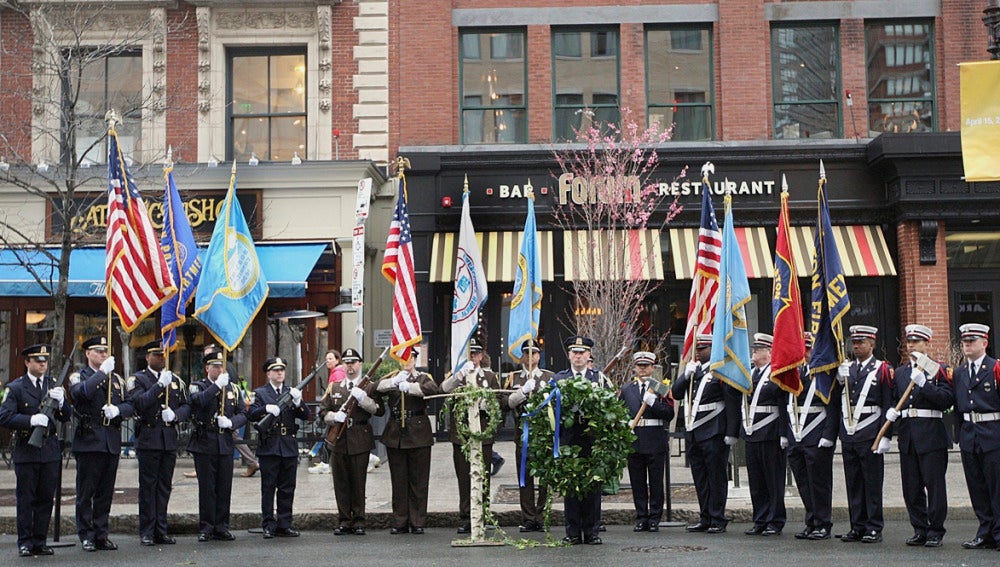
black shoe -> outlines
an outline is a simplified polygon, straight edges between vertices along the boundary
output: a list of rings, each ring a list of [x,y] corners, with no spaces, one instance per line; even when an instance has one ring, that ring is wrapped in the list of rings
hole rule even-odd
[[[710,526],[708,523],[700,522],[695,524],[687,525],[685,528],[687,532],[705,532],[709,530]]]
[[[853,529],[839,537],[842,542],[856,542],[861,541],[861,534]]]
[[[490,475],[493,476],[497,475],[505,463],[505,458],[504,460],[502,457],[497,460],[493,461],[492,465],[492,469]]]
[[[93,552],[97,550],[97,548],[92,540],[84,539],[81,543],[81,549],[86,552]]]
[[[414,527],[411,529],[411,533],[417,535],[422,535],[425,533],[425,529],[422,527]]]
[[[364,526],[360,526],[353,528],[353,534],[361,536],[366,535],[366,531]]]
[[[744,531],[745,535],[757,536],[762,534],[766,530],[766,526],[756,526],[756,525]]]
[[[599,526],[598,531],[601,532],[606,532],[607,530],[606,526],[602,523]]]
[[[300,537],[300,532],[294,529],[290,528],[279,528],[275,530],[275,535],[278,537],[287,537],[289,538]]]
[[[577,536],[565,536],[562,540],[563,543],[569,545],[578,545],[582,543],[582,540]]]
[[[725,533],[727,530],[726,526],[722,525],[713,525],[706,530],[706,533],[711,534],[718,534]]]
[[[344,526],[339,526],[333,531],[334,535],[338,536],[347,535],[351,534],[352,532],[351,528]]]
[[[976,537],[971,540],[967,541],[962,544],[962,547],[966,549],[991,549],[995,548],[995,543],[980,537]]]
[[[101,540],[96,540],[95,543],[96,549],[106,551],[117,550],[118,546],[109,540],[105,539]]]
[[[809,535],[813,532],[810,528],[807,527],[801,531],[794,534],[794,539],[805,540],[809,539]]]
[[[780,536],[783,530],[770,527],[768,527],[762,531],[760,535],[765,536]]]
[[[462,534],[467,534],[471,532],[471,525],[467,523],[468,524],[464,524],[457,529],[455,533]]]
[[[410,531],[408,527],[392,527],[390,530],[390,534],[394,535],[410,533],[408,532]]]
[[[524,522],[526,523],[519,526],[519,533],[527,533],[535,531],[535,529],[532,522]]]
[[[921,534],[916,534],[904,542],[908,546],[922,546],[927,542],[927,537]]]
[[[649,531],[649,524],[648,524],[644,522],[637,522],[634,527],[632,531],[637,532]]]
[[[653,533],[658,532],[659,532],[659,522],[651,522],[648,527],[648,531]]]
[[[934,548],[942,546],[942,536],[928,536],[923,546],[928,547]]]
[[[602,545],[603,543],[602,539],[598,536],[592,536],[594,537],[585,538],[583,542],[587,545]]]
[[[49,556],[54,555],[54,551],[52,547],[43,544],[35,547],[31,550],[32,554],[39,556]]]
[[[269,528],[262,529],[262,535],[263,539],[274,539],[275,535],[273,530]],[[342,535],[337,533],[337,529],[333,532],[337,535]]]
[[[156,545],[152,537],[145,536],[140,538],[140,545],[143,546],[152,546]]]
[[[225,531],[223,532],[216,532],[212,534],[212,538],[219,541],[233,541],[237,538],[229,531]]]
[[[155,536],[153,541],[157,544],[166,545],[172,545],[176,544],[176,539],[170,536],[163,535],[165,536]]]
[[[825,540],[831,538],[831,534],[828,528],[821,528],[811,531],[808,537],[809,540]]]
[[[33,553],[31,548],[27,546],[20,546],[18,553],[19,557],[32,557]]]
[[[197,542],[206,542],[211,541],[212,537],[210,533],[202,532],[198,534]]]
[[[860,539],[864,543],[878,543],[883,541],[882,533],[874,530],[870,530]]]

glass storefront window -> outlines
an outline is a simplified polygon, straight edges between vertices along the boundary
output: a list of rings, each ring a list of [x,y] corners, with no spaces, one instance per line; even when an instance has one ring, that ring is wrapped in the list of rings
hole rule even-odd
[[[522,143],[527,141],[527,104],[526,97],[525,30],[463,31],[460,36],[460,87],[462,142],[467,144],[490,143]]]
[[[837,24],[785,24],[773,27],[771,37],[773,118],[773,138],[778,139],[823,138],[841,138],[841,127],[839,97],[839,41]]]

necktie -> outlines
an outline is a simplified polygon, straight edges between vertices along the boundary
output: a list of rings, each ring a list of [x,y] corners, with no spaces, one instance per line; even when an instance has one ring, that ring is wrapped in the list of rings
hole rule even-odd
[[[583,377],[582,373],[576,373],[576,378],[578,379],[582,379]]]
[[[753,369],[752,379],[755,383],[756,382],[760,379],[760,369],[758,368]]]
[[[347,387],[348,390],[352,390],[354,386],[354,385],[353,381],[349,381]]]
[[[42,389],[42,383],[41,379],[34,379],[33,381],[35,388],[38,393],[41,393]]]
[[[969,366],[969,370],[971,379],[972,377],[973,379],[976,375],[975,363],[970,361]]]

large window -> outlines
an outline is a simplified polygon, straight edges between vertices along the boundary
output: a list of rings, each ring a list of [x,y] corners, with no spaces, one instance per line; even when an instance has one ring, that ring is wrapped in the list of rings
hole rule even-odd
[[[304,49],[272,49],[231,50],[228,55],[229,85],[227,112],[229,119],[227,159],[248,160],[253,154],[261,161],[290,161],[297,152],[300,158],[306,156],[306,58]]]
[[[66,106],[72,105],[76,119],[72,125],[62,125],[75,129],[75,146],[77,157],[85,164],[107,163],[107,144],[105,136],[107,132],[106,112],[113,109],[123,118],[123,122],[116,126],[120,145],[124,155],[131,156],[142,134],[143,80],[141,51],[131,51],[104,57],[95,58],[93,52],[66,50],[63,54],[66,67],[66,79],[63,83],[63,99]]]
[[[776,26],[772,28],[771,41],[773,109],[773,135],[775,139],[821,138],[841,138],[841,122],[839,100],[839,43],[837,25],[820,23]]]
[[[713,114],[713,94],[712,43],[710,30],[706,28],[651,28],[646,30],[646,57],[647,113],[649,125],[658,124],[663,128],[674,126],[672,140],[689,141],[714,139]]]
[[[575,140],[577,132],[594,124],[616,123],[620,121],[619,96],[619,33],[616,29],[585,30],[554,28],[552,39],[554,126],[553,138],[558,141]]]
[[[527,104],[526,97],[525,32],[521,30],[499,30],[481,31],[471,30],[460,32],[460,66],[462,143],[510,143],[527,141]]]
[[[882,132],[913,132],[930,131],[934,129],[934,52],[931,22],[897,22],[878,21],[865,23],[867,74],[867,91],[870,136]]]

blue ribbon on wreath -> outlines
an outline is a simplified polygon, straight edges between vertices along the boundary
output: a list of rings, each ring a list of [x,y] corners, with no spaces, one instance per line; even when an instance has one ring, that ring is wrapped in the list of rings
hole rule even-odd
[[[521,487],[525,486],[525,482],[527,467],[527,462],[529,447],[529,421],[551,402],[553,403],[555,417],[555,421],[553,439],[553,458],[559,458],[560,454],[559,444],[561,425],[561,391],[553,378],[549,383],[552,388],[552,390],[543,401],[533,412],[522,414],[522,436],[521,441],[522,449],[520,459],[521,463],[519,479],[519,484]]]

